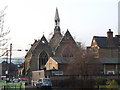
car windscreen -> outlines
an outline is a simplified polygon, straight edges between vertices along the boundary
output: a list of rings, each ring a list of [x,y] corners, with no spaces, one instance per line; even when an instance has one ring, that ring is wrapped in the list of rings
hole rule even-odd
[[[49,79],[43,79],[43,82],[51,82],[51,80]],[[39,79],[38,82],[42,82],[42,79]]]
[[[43,82],[51,82],[51,80],[49,79],[43,79]]]

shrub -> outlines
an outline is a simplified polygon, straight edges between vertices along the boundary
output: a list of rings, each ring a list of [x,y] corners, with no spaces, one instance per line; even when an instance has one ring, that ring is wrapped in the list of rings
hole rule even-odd
[[[105,83],[107,84],[106,88],[118,88],[119,85],[118,84],[115,80],[109,80]]]

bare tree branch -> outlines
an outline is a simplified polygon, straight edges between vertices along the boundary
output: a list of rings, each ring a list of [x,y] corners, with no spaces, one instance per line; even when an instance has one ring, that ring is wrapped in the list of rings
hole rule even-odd
[[[102,64],[96,60],[95,55],[94,53],[90,52],[83,48],[80,48],[79,50],[75,52],[75,56],[73,61],[69,63],[71,64],[68,65],[68,73],[74,75],[78,75],[82,77],[83,75],[83,78],[87,78],[87,76],[96,75],[98,74],[101,68],[101,66]]]
[[[0,57],[5,55],[6,50],[6,46],[8,42],[9,38],[7,37],[10,32],[9,28],[5,29],[4,27],[5,27],[4,23],[5,24],[4,18],[6,14],[5,11],[7,9],[7,5],[3,10],[0,11]]]

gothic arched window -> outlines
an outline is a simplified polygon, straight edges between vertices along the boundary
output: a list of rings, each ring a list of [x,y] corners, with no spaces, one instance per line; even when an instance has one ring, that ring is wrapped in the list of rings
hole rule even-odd
[[[48,60],[48,56],[46,52],[44,51],[42,51],[39,56],[39,69],[44,69],[44,67],[46,63]]]

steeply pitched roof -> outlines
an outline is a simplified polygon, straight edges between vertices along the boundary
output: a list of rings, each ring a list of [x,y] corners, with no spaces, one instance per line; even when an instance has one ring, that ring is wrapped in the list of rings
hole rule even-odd
[[[31,55],[38,43],[38,41],[36,39],[35,41],[31,46],[31,47],[27,53],[25,57],[26,59],[26,57]]]
[[[112,44],[112,48],[118,48],[120,42],[119,41],[120,37],[114,37],[110,40],[113,40],[111,42],[113,43],[107,43],[109,42],[107,37],[95,36],[93,38],[96,42],[99,47],[102,48],[109,48],[107,47],[111,45],[108,44]]]
[[[55,50],[55,56],[60,57],[58,56],[63,56],[63,52],[65,52],[66,48],[70,48],[69,49],[71,52],[69,53],[73,53],[73,51],[77,50],[78,48],[78,46],[72,36],[68,30],[67,30],[65,34],[58,45],[58,46]]]
[[[25,57],[32,55],[32,53],[38,45],[39,44],[48,44],[48,42],[44,35],[43,35],[40,41],[39,39],[38,42],[36,39],[35,41],[31,46],[31,47],[27,53]]]
[[[51,39],[49,43],[50,43],[50,47],[51,45],[53,52],[59,44],[62,38],[63,37],[61,33],[57,33],[59,34],[54,34]]]
[[[38,50],[39,51],[44,50],[48,50],[46,51],[52,52],[52,50],[47,40],[43,34],[42,38],[38,41],[38,43],[35,48],[34,51]]]
[[[39,43],[44,44],[48,44],[48,42],[44,35],[43,35],[40,41],[39,42]]]
[[[73,58],[71,57],[67,58],[69,57],[66,58],[58,57],[50,57],[54,59],[52,60],[55,60],[57,63],[62,64],[67,64],[73,60]]]
[[[60,44],[63,43],[69,43],[67,42],[71,43],[71,42],[76,44],[76,43],[73,38],[69,31],[70,30],[67,30],[60,43]]]

